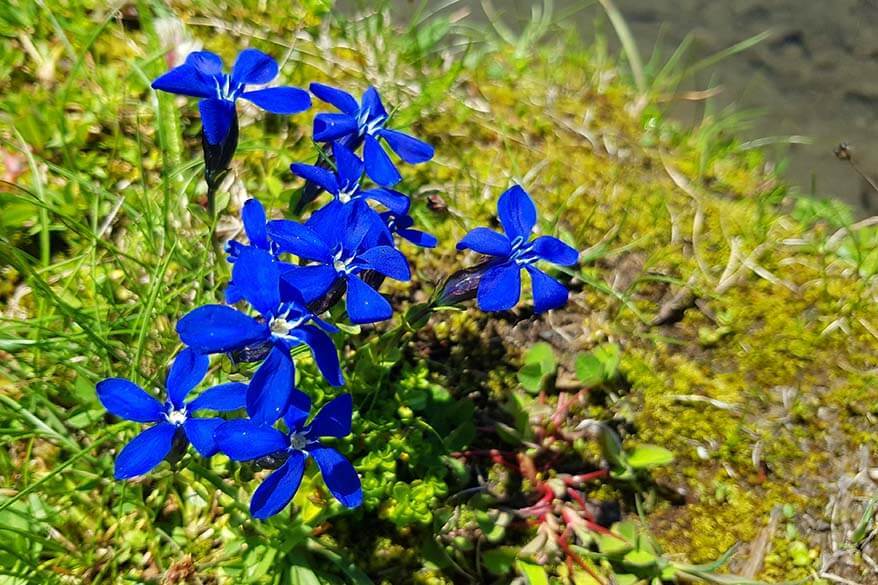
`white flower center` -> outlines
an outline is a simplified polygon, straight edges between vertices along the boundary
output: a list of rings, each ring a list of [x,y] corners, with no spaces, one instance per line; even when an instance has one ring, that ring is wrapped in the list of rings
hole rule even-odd
[[[269,324],[269,328],[272,334],[281,337],[285,337],[289,335],[290,331],[300,326],[305,319],[306,318],[302,317],[290,320],[287,319],[289,312],[288,312],[280,316],[272,318]]]
[[[301,451],[304,450],[308,443],[308,440],[304,433],[300,432],[294,433],[290,436],[290,447],[295,450]]]
[[[343,259],[344,250],[339,250],[336,254],[333,259],[333,267],[338,273],[345,274],[351,272],[350,263],[354,258]]]
[[[217,96],[218,99],[233,102],[236,100],[239,87],[232,87],[231,82],[231,76],[227,75],[220,75],[214,78]]]
[[[186,421],[188,417],[186,408],[184,407],[178,410],[172,410],[164,415],[168,422],[176,426],[180,426]]]

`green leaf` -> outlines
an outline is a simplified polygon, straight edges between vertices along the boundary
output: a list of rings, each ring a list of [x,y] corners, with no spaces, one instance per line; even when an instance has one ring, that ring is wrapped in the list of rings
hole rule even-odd
[[[627,460],[629,465],[635,469],[648,469],[668,465],[674,461],[674,454],[665,448],[654,445],[642,445],[637,447],[627,455]]]
[[[621,349],[616,343],[607,343],[601,345],[594,349],[592,353],[601,363],[607,380],[614,378],[617,374],[621,356]]]
[[[516,562],[516,568],[526,579],[529,585],[549,585],[548,577],[545,568],[540,565],[519,559]]]
[[[596,539],[598,547],[601,553],[610,556],[622,556],[634,549],[633,543],[629,543],[627,540],[611,534],[599,534]]]
[[[590,353],[581,353],[576,356],[575,367],[576,376],[583,385],[587,387],[593,387],[598,385],[604,381],[605,377],[604,367],[600,360],[594,355]]]
[[[489,550],[482,555],[482,561],[485,567],[494,575],[501,576],[508,574],[514,566],[517,552],[517,547],[506,546]]]
[[[614,576],[616,585],[634,585],[640,580],[636,575],[628,574],[615,574]]]
[[[548,343],[540,342],[531,347],[527,352],[524,358],[524,363],[518,373],[518,379],[522,386],[529,392],[534,393],[538,393],[542,388],[546,379],[550,376],[554,374],[557,368],[557,363],[552,348]]]
[[[623,562],[634,569],[645,569],[656,565],[658,559],[655,555],[643,550],[633,550],[624,555]]]
[[[545,377],[544,373],[540,364],[533,363],[523,365],[517,375],[519,381],[522,387],[527,391],[534,394],[538,393],[542,388]]]
[[[510,519],[509,514],[504,512],[499,513],[496,517],[492,517],[492,515],[484,511],[479,511],[475,514],[478,525],[488,542],[497,543],[501,541],[505,535],[506,529]]]
[[[557,364],[552,346],[545,342],[539,342],[532,346],[528,351],[525,357],[525,363],[536,363],[540,364],[545,372],[550,373],[555,371]]]
[[[621,441],[617,433],[610,427],[603,423],[598,423],[598,439],[601,449],[603,457],[615,471],[630,471],[622,446]]]

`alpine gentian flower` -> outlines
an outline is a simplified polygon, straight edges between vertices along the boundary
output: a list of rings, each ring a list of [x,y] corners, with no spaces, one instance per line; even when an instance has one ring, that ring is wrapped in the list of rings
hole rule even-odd
[[[204,458],[215,454],[214,433],[225,420],[218,417],[194,417],[197,411],[209,410],[223,412],[244,408],[247,384],[233,382],[211,387],[189,402],[184,399],[203,379],[209,367],[208,358],[190,349],[184,349],[176,358],[169,371],[166,381],[168,400],[163,404],[128,379],[110,378],[97,383],[97,394],[100,401],[109,412],[126,420],[144,423],[157,423],[139,434],[124,447],[116,458],[115,475],[116,479],[126,479],[144,474],[159,464],[171,450],[176,438],[186,438]]]
[[[229,240],[225,246],[225,250],[228,255],[227,261],[234,262],[240,255],[242,250],[252,247],[275,254],[276,248],[269,240],[266,229],[267,220],[264,208],[259,200],[251,198],[244,203],[241,213],[245,233],[249,241],[249,245],[235,240]]]
[[[261,316],[260,320],[226,305],[206,305],[190,311],[177,323],[177,331],[182,341],[191,348],[203,354],[235,352],[268,342],[272,346],[268,356],[255,373],[249,385],[246,400],[248,415],[260,424],[270,424],[277,420],[286,409],[294,390],[295,369],[290,353],[291,348],[303,344],[309,345],[319,370],[331,385],[342,386],[344,382],[335,345],[324,330],[335,332],[336,328],[321,320],[305,308],[300,294],[294,289],[281,283],[282,264],[274,260],[268,252],[254,248],[244,248],[234,264],[227,298],[231,303],[244,298]]]
[[[390,211],[380,214],[380,215],[390,233],[399,235],[402,238],[417,246],[428,248],[434,248],[438,244],[438,240],[434,235],[418,230],[411,228],[414,224],[413,218],[406,213],[400,215]]]
[[[223,63],[219,55],[206,51],[191,52],[184,64],[176,67],[153,81],[151,88],[172,93],[201,98],[199,105],[205,139],[211,146],[222,143],[237,119],[235,103],[238,98],[246,99],[263,109],[276,114],[295,114],[308,109],[311,104],[309,93],[296,87],[273,87],[249,91],[245,90],[247,85],[260,85],[270,83],[278,75],[278,64],[272,57],[256,49],[244,49],[238,56],[230,74],[223,73]]]
[[[283,416],[287,431],[282,432],[270,426],[261,425],[251,420],[242,419],[225,422],[216,432],[216,440],[220,450],[234,460],[247,461],[279,453],[286,453],[286,461],[266,478],[253,494],[250,505],[251,514],[257,519],[265,519],[280,512],[293,498],[300,485],[307,457],[313,457],[329,490],[336,499],[349,509],[361,505],[363,497],[360,479],[351,463],[335,449],[321,444],[320,437],[344,437],[351,433],[352,399],[350,394],[340,395],[322,408],[308,425],[304,424],[310,412],[310,401],[306,395],[296,392],[294,401]]]
[[[364,169],[363,161],[350,150],[339,142],[334,142],[332,146],[333,158],[336,165],[336,173],[319,166],[296,163],[291,165],[291,171],[296,175],[316,184],[334,196],[336,200],[344,204],[356,200],[373,200],[383,205],[388,209],[396,213],[403,214],[407,213],[411,202],[407,196],[394,190],[382,188],[366,190],[361,190],[361,181]]]
[[[572,265],[577,262],[579,254],[576,250],[555,237],[542,235],[531,242],[530,238],[537,219],[536,207],[528,194],[520,186],[516,185],[503,193],[498,202],[498,217],[505,231],[505,235],[484,227],[474,228],[457,245],[458,250],[470,249],[494,258],[486,265],[479,284],[477,298],[479,308],[485,311],[499,311],[509,309],[516,305],[520,297],[521,285],[520,269],[528,270],[532,282],[535,313],[539,313],[562,306],[567,302],[568,294],[567,288],[537,268],[535,264],[539,259],[560,265]]]
[[[392,309],[387,300],[361,278],[363,273],[371,270],[397,280],[408,281],[411,275],[407,261],[401,253],[390,245],[378,245],[377,229],[387,231],[377,214],[361,201],[354,201],[347,205],[332,203],[315,213],[306,225],[287,220],[269,221],[267,232],[282,252],[291,253],[314,264],[304,266],[289,266],[283,276],[284,281],[301,292],[308,304],[326,294],[338,280],[344,280],[347,288],[347,310],[351,321],[358,324],[375,322],[391,318]]]
[[[345,91],[318,83],[311,83],[310,90],[317,98],[338,108],[342,113],[322,113],[315,116],[313,127],[313,139],[319,142],[330,142],[339,141],[352,150],[356,150],[360,144],[364,145],[365,170],[369,177],[381,186],[393,186],[401,180],[401,176],[381,144],[380,139],[386,141],[390,148],[407,163],[415,164],[429,161],[435,153],[432,146],[407,134],[384,127],[389,117],[375,88],[371,87],[365,91],[359,104],[354,97]]]

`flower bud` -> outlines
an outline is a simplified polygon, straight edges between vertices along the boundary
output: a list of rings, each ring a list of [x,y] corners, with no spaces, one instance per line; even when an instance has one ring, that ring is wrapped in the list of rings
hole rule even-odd
[[[435,301],[435,306],[452,306],[476,298],[479,285],[482,277],[489,265],[489,262],[484,262],[473,267],[459,270],[448,277],[443,284]]]
[[[209,191],[216,191],[229,169],[230,164],[237,147],[239,134],[237,116],[235,116],[225,138],[219,144],[210,144],[202,130],[202,144],[205,166],[205,178]]]

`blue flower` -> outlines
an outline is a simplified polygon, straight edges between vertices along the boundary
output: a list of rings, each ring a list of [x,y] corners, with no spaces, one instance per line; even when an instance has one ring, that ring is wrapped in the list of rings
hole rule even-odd
[[[171,450],[176,438],[186,438],[204,458],[215,454],[214,433],[225,420],[214,417],[203,418],[194,416],[197,411],[209,410],[223,412],[244,408],[247,384],[233,382],[211,387],[189,402],[184,399],[203,379],[209,367],[209,358],[189,349],[184,349],[176,358],[168,373],[166,384],[168,398],[163,404],[129,380],[121,378],[105,379],[97,384],[97,394],[100,401],[109,412],[126,420],[144,423],[157,423],[139,434],[124,447],[117,457],[115,465],[115,478],[126,479],[147,473],[161,462]]]
[[[510,309],[519,302],[521,287],[521,268],[529,273],[532,282],[535,313],[539,313],[562,306],[567,302],[568,292],[564,286],[534,266],[539,259],[559,265],[572,265],[577,262],[579,253],[573,248],[553,236],[541,236],[531,241],[531,235],[537,219],[536,207],[528,194],[520,186],[515,185],[504,193],[498,201],[498,215],[505,235],[484,227],[474,228],[457,245],[458,250],[470,249],[494,258],[486,265],[479,284],[477,298],[478,306],[485,311],[498,311]]]
[[[336,332],[336,328],[321,320],[306,309],[298,291],[281,282],[282,263],[275,261],[269,252],[255,248],[244,248],[233,265],[232,280],[226,294],[228,302],[244,299],[262,316],[258,319],[227,305],[206,305],[190,311],[177,323],[177,331],[182,341],[193,350],[206,354],[234,352],[267,343],[271,343],[271,350],[252,378],[247,392],[246,405],[249,416],[259,423],[270,424],[277,420],[286,409],[294,390],[295,367],[289,351],[294,347],[303,344],[309,346],[319,369],[330,384],[340,387],[344,382],[335,345],[325,331]]]
[[[419,230],[413,229],[414,221],[412,217],[406,213],[401,214],[397,214],[392,211],[381,213],[380,215],[386,226],[389,233],[398,235],[402,238],[417,246],[428,248],[433,248],[437,246],[438,242],[437,238],[433,235]]]
[[[247,461],[274,454],[285,454],[286,462],[268,476],[256,490],[251,498],[250,511],[255,518],[265,519],[278,513],[292,500],[301,483],[307,458],[313,457],[329,490],[336,499],[348,508],[355,508],[362,503],[363,497],[360,479],[351,463],[335,449],[319,443],[321,437],[344,437],[351,433],[352,399],[350,394],[340,395],[322,408],[308,425],[304,424],[312,407],[307,396],[298,392],[283,417],[287,429],[286,433],[247,419],[228,421],[217,430],[215,437],[220,450],[235,461]]]
[[[306,91],[293,87],[273,87],[248,91],[245,86],[270,83],[278,75],[278,64],[272,57],[255,49],[245,49],[238,55],[230,75],[223,72],[223,63],[220,57],[211,52],[201,51],[191,53],[183,64],[171,70],[153,81],[151,88],[172,93],[201,98],[199,105],[205,138],[210,145],[222,144],[236,120],[235,102],[239,98],[243,98],[268,111],[277,114],[295,114],[308,109],[311,104],[310,96]]]
[[[291,170],[294,174],[307,180],[317,185],[334,196],[336,200],[344,204],[357,200],[371,200],[381,204],[393,212],[403,214],[407,213],[411,202],[407,196],[394,190],[383,188],[378,188],[367,190],[361,189],[361,181],[364,169],[363,161],[348,148],[339,142],[333,142],[332,147],[333,157],[336,167],[335,173],[319,166],[297,163],[291,164]]]
[[[359,104],[354,97],[345,91],[317,83],[311,83],[310,90],[317,98],[336,107],[342,113],[322,113],[315,116],[313,127],[313,139],[319,142],[330,142],[339,141],[352,150],[359,148],[360,144],[364,145],[365,170],[369,177],[381,186],[393,186],[401,180],[401,176],[381,144],[380,139],[386,141],[390,148],[406,162],[414,164],[425,162],[433,158],[434,150],[432,146],[407,134],[384,127],[389,117],[375,88],[371,87],[365,91]]]
[[[245,233],[249,241],[249,245],[230,239],[225,246],[225,250],[228,255],[227,259],[230,263],[235,262],[243,250],[249,248],[256,248],[276,255],[276,247],[269,240],[266,229],[267,222],[264,207],[257,199],[248,199],[242,208],[241,215]]]
[[[300,291],[308,303],[321,298],[341,279],[346,283],[347,309],[350,320],[357,324],[377,322],[391,318],[392,309],[387,300],[361,278],[364,272],[373,271],[396,280],[407,281],[411,276],[408,264],[404,256],[392,246],[379,243],[382,234],[388,233],[379,215],[361,201],[354,201],[347,205],[333,202],[314,213],[305,225],[288,220],[276,220],[268,223],[268,233],[281,252],[290,253],[313,263],[305,266],[290,266],[283,275],[283,280]]]

